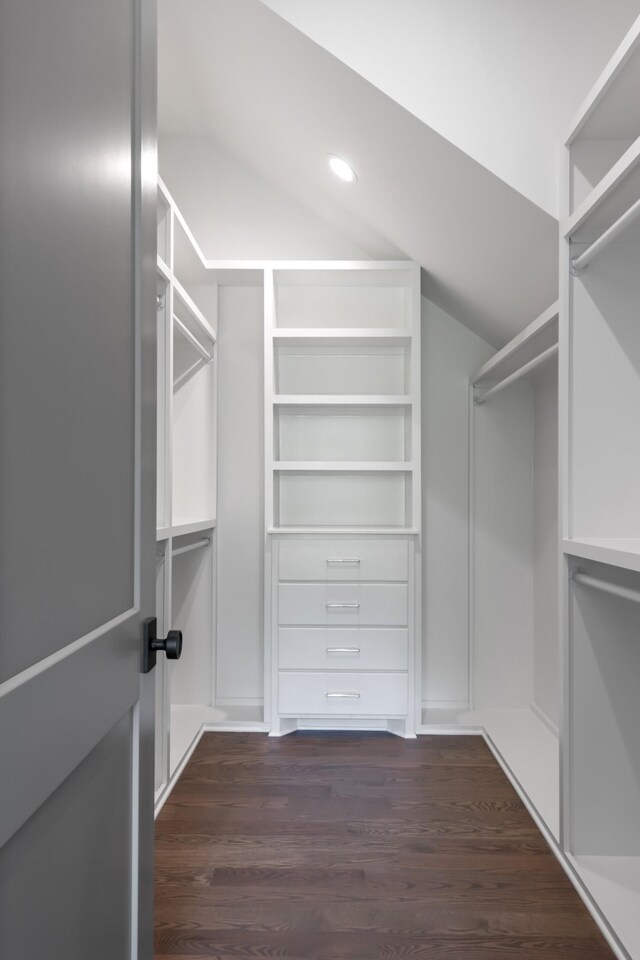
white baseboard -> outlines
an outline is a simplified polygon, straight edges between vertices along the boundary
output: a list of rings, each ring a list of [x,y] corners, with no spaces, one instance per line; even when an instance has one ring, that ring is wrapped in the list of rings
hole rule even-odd
[[[445,709],[467,711],[470,709],[468,700],[430,700],[426,699],[421,701],[421,709]]]
[[[559,738],[559,728],[535,702],[531,701],[530,704],[530,708],[536,716],[555,736]]]
[[[239,707],[264,706],[264,698],[224,698],[216,697],[214,706],[219,707]]]

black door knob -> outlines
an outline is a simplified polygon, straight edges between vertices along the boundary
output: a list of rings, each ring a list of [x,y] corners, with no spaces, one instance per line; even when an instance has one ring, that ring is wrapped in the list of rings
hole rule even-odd
[[[167,659],[178,660],[182,654],[183,639],[182,630],[170,630],[165,638],[158,638],[157,633],[157,618],[153,617],[143,621],[142,673],[148,673],[155,667],[158,651],[166,653]]]
[[[165,639],[157,638],[151,641],[151,648],[155,651],[163,651],[166,655],[167,659],[172,660],[178,660],[182,652],[183,640],[182,631],[178,630],[170,630]]]

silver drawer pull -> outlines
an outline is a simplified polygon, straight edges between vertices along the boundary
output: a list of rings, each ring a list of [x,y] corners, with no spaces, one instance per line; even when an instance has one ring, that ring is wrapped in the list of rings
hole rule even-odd
[[[324,606],[328,609],[359,609],[361,603],[357,602],[348,602],[342,603],[326,602]]]
[[[327,654],[332,653],[339,653],[360,654],[360,648],[356,647],[329,647],[325,649]]]
[[[349,699],[360,699],[360,693],[354,692],[349,693],[345,692],[330,692],[326,694],[326,698]]]
[[[326,561],[327,564],[344,563],[355,564],[360,565],[360,558],[327,558]]]

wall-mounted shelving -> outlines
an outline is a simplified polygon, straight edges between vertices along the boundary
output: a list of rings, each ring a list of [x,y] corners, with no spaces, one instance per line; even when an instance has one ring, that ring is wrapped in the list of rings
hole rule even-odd
[[[562,518],[564,663],[565,667],[563,734],[563,850],[618,958],[640,960],[640,860],[640,752],[637,734],[640,724],[637,691],[640,681],[640,473],[640,449],[634,440],[640,418],[640,270],[640,21],[639,17],[582,107],[565,145],[561,240],[562,246],[561,300],[563,313],[561,383]]]
[[[419,629],[419,606],[415,586],[418,551],[414,539],[420,527],[420,290],[418,268],[414,263],[366,263],[275,266],[265,272],[265,523],[268,539],[265,577],[271,623],[266,668],[266,685],[272,733],[279,735],[300,725],[379,726],[410,736],[415,726],[416,633]],[[287,560],[295,551],[298,579],[310,579],[303,571],[312,566],[317,583],[287,583]],[[331,653],[346,635],[352,642],[347,660]],[[366,568],[374,581],[399,580],[398,584],[360,582]],[[396,570],[394,557],[398,552],[405,557]]]

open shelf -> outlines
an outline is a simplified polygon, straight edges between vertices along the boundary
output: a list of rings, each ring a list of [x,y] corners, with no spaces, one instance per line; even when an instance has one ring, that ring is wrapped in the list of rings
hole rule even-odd
[[[640,107],[638,93],[640,86],[640,18],[638,18],[615,53],[578,112],[566,141],[570,151],[571,166],[570,187],[571,210],[576,211],[589,195],[617,164],[640,134]]]
[[[274,271],[274,326],[279,332],[288,328],[326,328],[333,331],[350,328],[376,329],[385,328],[408,327],[412,304],[414,273],[410,266],[403,269],[379,270],[346,269],[338,270],[294,270],[278,269]]]
[[[637,433],[640,411],[640,325],[637,320],[640,297],[639,244],[617,243],[609,246],[586,269],[571,278],[570,354],[569,400],[571,415],[569,443],[569,477],[571,508],[569,539],[584,543],[598,542],[640,538],[640,446],[631,440]]]
[[[356,343],[337,340],[330,344],[325,337],[315,341],[307,339],[293,343],[286,339],[274,341],[274,385],[277,404],[283,397],[296,396],[309,403],[332,402],[357,402],[363,397],[368,404],[370,396],[381,403],[407,397],[410,386],[410,341],[400,343],[395,339],[373,343],[362,341]]]
[[[337,343],[343,346],[376,345],[387,345],[402,344],[411,340],[411,334],[409,330],[401,328],[343,328],[312,328],[308,329],[296,328],[274,330],[273,334],[274,340],[299,345],[316,343],[320,344]]]
[[[574,243],[589,243],[597,239],[625,213],[640,196],[640,135],[576,209],[563,227],[564,236],[571,239]]]
[[[335,473],[345,472],[349,473],[390,472],[411,472],[413,466],[412,462],[372,461],[345,461],[284,461],[274,462],[273,467],[274,471],[300,473],[320,472]]]
[[[563,539],[562,546],[565,554],[579,558],[587,559],[630,570],[640,572],[640,539],[592,539],[583,538],[579,539]]]
[[[410,525],[408,521],[411,499],[410,492],[411,474],[387,471],[358,473],[351,470],[347,472],[295,472],[275,473],[275,526],[296,527],[388,527],[402,528]]]
[[[174,525],[157,528],[156,535],[157,541],[167,540],[170,537],[179,537],[188,535],[194,533],[212,530],[216,528],[216,519],[211,517],[198,519],[185,520],[175,523]]]
[[[363,395],[299,394],[297,395],[275,395],[273,399],[274,406],[346,406],[350,407],[367,406],[380,407],[395,406],[410,407],[413,401],[409,395]]]
[[[292,462],[328,463],[331,469],[349,469],[349,465],[358,462],[365,465],[353,469],[367,469],[366,464],[371,463],[371,469],[383,469],[379,464],[388,463],[387,469],[408,469],[411,450],[411,413],[409,408],[394,406],[386,408],[366,406],[359,409],[351,406],[331,405],[327,408],[319,405],[291,406],[276,408],[274,415],[274,457],[282,469],[294,469],[287,465]]]

